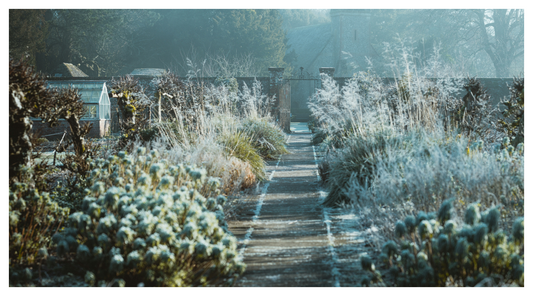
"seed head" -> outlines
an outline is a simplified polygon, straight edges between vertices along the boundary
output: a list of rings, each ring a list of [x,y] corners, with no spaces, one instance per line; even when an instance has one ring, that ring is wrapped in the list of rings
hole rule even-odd
[[[135,250],[144,249],[146,247],[146,243],[144,239],[142,238],[136,238],[134,241],[134,248]]]
[[[440,234],[438,238],[438,249],[440,253],[444,253],[448,251],[449,244],[448,237],[444,234]]]
[[[87,214],[88,214],[93,218],[99,218],[101,213],[101,208],[97,203],[93,202],[89,205],[89,206],[87,210]]]
[[[77,249],[77,259],[83,262],[88,260],[90,257],[90,251],[88,247],[83,244],[80,244]]]
[[[430,237],[433,233],[433,228],[431,224],[426,220],[424,220],[419,224],[418,229],[418,233],[421,239],[425,239]]]
[[[145,155],[146,151],[146,148],[144,147],[138,147],[137,150],[137,154],[140,155]]]
[[[148,246],[155,246],[159,244],[161,240],[161,238],[159,234],[158,233],[154,233],[148,237],[146,241],[146,242]]]
[[[174,178],[168,175],[162,177],[160,183],[159,182],[159,187],[163,189],[168,189],[174,182]]]
[[[403,250],[401,254],[401,259],[403,266],[405,269],[409,269],[413,267],[415,263],[415,258],[413,254],[408,251],[410,250]]]
[[[415,232],[416,228],[416,219],[413,215],[409,215],[404,219],[404,223],[407,229],[407,230],[410,234]]]
[[[56,251],[59,256],[64,256],[69,250],[69,245],[67,241],[66,240],[62,240],[57,244]]]
[[[469,247],[467,239],[463,237],[461,237],[458,241],[456,245],[456,249],[455,251],[459,259],[462,261],[467,257]]]
[[[150,176],[153,178],[160,178],[163,172],[163,165],[159,163],[155,163],[157,164],[153,164],[150,168]]]
[[[44,259],[48,258],[49,255],[47,250],[44,246],[43,248],[40,248],[37,255],[38,258],[42,258]]]
[[[196,255],[200,258],[204,258],[210,255],[211,253],[211,251],[209,247],[209,244],[203,240],[200,241],[195,244],[195,249]]]
[[[96,260],[100,260],[102,258],[103,254],[103,249],[100,247],[95,246],[93,249],[92,254],[92,255],[95,261]]]
[[[127,266],[133,267],[134,268],[142,261],[142,257],[140,255],[137,250],[135,250],[128,254],[127,259]]]
[[[118,187],[112,187],[110,188],[109,188],[105,195],[104,202],[104,207],[114,209],[118,206],[118,202],[121,191]]]
[[[512,228],[512,235],[515,241],[521,244],[525,243],[524,242],[524,217],[518,217],[514,222]]]
[[[235,237],[231,236],[225,236],[221,241],[224,246],[230,250],[235,250],[237,245],[237,243]]]
[[[102,248],[106,248],[111,245],[111,241],[109,237],[104,233],[103,233],[98,236],[98,243]]]
[[[439,209],[437,217],[438,217],[438,221],[442,224],[451,219],[453,215],[453,209],[454,211],[453,204],[453,200],[451,199],[447,199],[449,200],[444,201]]]
[[[368,271],[374,271],[375,269],[375,267],[371,259],[368,255],[365,254],[360,256],[361,264],[363,270]]]
[[[114,273],[116,273],[122,271],[124,266],[124,260],[122,256],[123,255],[117,254],[113,256],[110,262],[109,270]]]
[[[140,176],[137,181],[137,185],[140,186],[145,187],[150,186],[152,185],[152,181],[150,176],[146,174],[144,174]]]
[[[407,228],[403,221],[397,221],[395,225],[395,233],[396,237],[400,238],[404,237],[407,233]]]
[[[100,182],[96,182],[91,188],[92,193],[98,196],[98,195],[106,193],[105,192],[105,185],[104,183],[99,181]]]
[[[225,196],[221,195],[219,195],[218,197],[217,195],[217,200],[216,200],[218,205],[224,206],[224,204],[225,204],[227,200]]]
[[[492,207],[484,213],[483,217],[483,221],[487,224],[489,232],[493,233],[497,230],[500,219],[500,213],[497,207]]]
[[[391,241],[386,242],[382,247],[382,253],[386,254],[389,258],[398,253],[398,248],[395,242],[391,240]]]
[[[84,278],[85,283],[86,283],[90,286],[94,286],[96,279],[94,273],[87,271]]]
[[[199,168],[201,169],[194,169],[188,172],[193,181],[194,181],[202,183],[204,182],[207,174],[207,171],[203,168]]]
[[[179,248],[178,248],[180,253],[191,254],[194,252],[195,246],[193,242],[193,241],[190,240],[186,238],[186,239],[179,242]]]
[[[119,242],[124,245],[129,244],[132,242],[133,242],[134,237],[136,234],[136,232],[131,229],[132,228],[126,226],[122,226],[117,233],[116,237]]]
[[[475,204],[470,204],[467,208],[465,212],[465,223],[466,223],[472,226],[476,224],[481,220],[481,216],[479,211],[479,207],[474,203]]]
[[[494,257],[496,261],[496,262],[501,263],[505,262],[509,254],[507,250],[504,246],[500,245],[498,245],[495,250],[494,253]]]
[[[422,211],[420,211],[417,216],[417,224],[420,224],[422,221],[427,220],[428,220],[428,217],[426,213]]]
[[[216,205],[217,205],[216,200],[214,198],[210,197],[211,198],[208,198],[205,205],[208,210],[214,210]]]
[[[97,232],[100,233],[107,233],[117,226],[117,221],[114,216],[113,214],[109,214],[105,217],[100,219],[99,222],[97,229]]]
[[[474,228],[474,243],[477,245],[482,245],[486,242],[487,238],[488,228],[486,224],[484,223],[478,223]]]
[[[159,234],[160,237],[162,242],[165,243],[169,241],[170,240],[174,239],[175,235],[170,225],[166,223],[159,223],[156,227],[156,233]]]
[[[168,247],[164,245],[160,245],[160,253],[160,257],[162,261],[168,264],[173,264],[175,261],[175,256],[168,248]],[[161,248],[162,247],[167,247],[165,248]]]
[[[507,245],[507,236],[505,232],[504,231],[500,229],[501,230],[495,231],[497,232],[493,234],[494,240],[495,245]]]
[[[198,234],[197,224],[190,222],[184,226],[181,234],[182,234],[191,239],[195,239]]]
[[[452,235],[456,233],[456,227],[457,227],[455,222],[451,220],[447,220],[444,226],[444,233],[448,235]]]

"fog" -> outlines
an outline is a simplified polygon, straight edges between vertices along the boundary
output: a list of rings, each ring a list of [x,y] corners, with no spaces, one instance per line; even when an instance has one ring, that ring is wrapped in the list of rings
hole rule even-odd
[[[495,77],[523,76],[524,67],[524,10],[319,10],[302,9],[290,10],[101,10],[20,10],[10,9],[9,14],[9,55],[15,59],[24,58],[44,74],[53,76],[58,66],[69,62],[91,77],[108,77],[128,74],[139,68],[157,68],[169,70],[181,76],[192,75],[210,77],[243,77],[268,76],[268,67],[283,67],[287,76],[318,75],[319,67],[335,67],[335,77],[351,77],[355,72],[371,70],[381,76],[389,77],[394,75],[394,61],[409,60],[416,68],[438,59],[442,61],[458,76]]]

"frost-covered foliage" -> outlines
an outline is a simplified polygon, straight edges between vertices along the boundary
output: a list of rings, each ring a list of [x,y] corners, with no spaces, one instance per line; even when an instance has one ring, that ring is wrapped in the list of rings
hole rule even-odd
[[[171,73],[159,78],[155,78],[151,83],[155,86],[157,90],[156,94],[161,97],[161,107],[162,119],[173,121],[178,120],[183,121],[197,128],[203,129],[208,128],[202,125],[202,121],[198,119],[199,115],[210,117],[214,116],[218,113],[229,113],[237,117],[245,117],[252,116],[269,117],[269,113],[273,102],[273,98],[267,96],[262,93],[262,86],[260,82],[256,80],[250,87],[244,83],[242,89],[238,89],[235,78],[230,78],[218,79],[215,83],[210,85],[201,80],[181,80],[175,75]]]
[[[477,112],[482,109],[486,111],[488,98],[476,79],[468,80],[467,87],[470,92],[462,101],[454,97],[462,86],[454,77],[452,72],[439,62],[438,51],[422,69],[418,69],[408,49],[400,48],[395,56],[401,57],[390,59],[396,78],[388,84],[371,72],[357,74],[340,90],[331,77],[322,76],[322,88],[310,101],[309,106],[318,124],[317,133],[313,140],[314,144],[320,142],[327,154],[328,164],[320,167],[329,170],[320,174],[329,178],[325,180],[331,192],[324,203],[332,205],[347,201],[348,191],[360,198],[362,188],[372,188],[379,185],[373,176],[385,177],[384,171],[376,171],[377,166],[394,168],[400,172],[386,182],[398,182],[406,177],[405,170],[412,167],[431,168],[427,174],[420,171],[419,178],[433,178],[434,173],[447,177],[452,173],[438,162],[448,163],[451,167],[456,163],[465,164],[461,157],[444,155],[442,159],[437,160],[433,158],[441,152],[436,152],[428,158],[424,154],[438,146],[430,143],[454,142],[457,137],[455,111],[461,112],[463,120],[460,125],[469,132],[462,134],[464,150],[467,141],[475,142],[482,141],[474,131],[486,130],[489,120],[485,118],[483,129],[479,129],[473,121],[480,116],[488,117],[489,113]],[[426,184],[442,184],[453,187],[453,180],[448,179],[443,183],[442,176],[431,182],[426,181],[419,184],[428,187],[424,193],[425,199],[442,194]],[[463,174],[468,170],[483,171],[486,164],[480,164],[486,159],[485,155],[473,167],[460,169],[452,175]],[[409,194],[402,189],[399,200],[409,200]],[[499,181],[487,175],[483,183]],[[521,176],[510,186],[514,189],[521,182]],[[511,191],[490,192],[498,197]],[[495,156],[487,158],[488,163],[496,163]],[[380,194],[379,199],[390,198],[390,194]],[[354,187],[348,184],[359,184]]]
[[[475,80],[467,80],[467,87],[472,93],[463,99],[455,97],[464,84],[436,60],[425,65],[422,69],[418,68],[407,51],[400,51],[392,65],[396,78],[388,83],[370,72],[356,75],[340,90],[328,76],[323,77],[323,88],[311,99],[309,104],[317,125],[313,144],[320,144],[325,155],[319,167],[320,175],[329,193],[324,202],[326,206],[353,206],[364,223],[361,227],[376,229],[367,241],[377,247],[394,237],[395,221],[420,212],[436,212],[446,199],[454,199],[458,214],[465,214],[468,204],[477,203],[484,210],[500,205],[501,227],[510,232],[514,220],[524,215],[524,145],[512,146],[509,139],[495,128],[487,103],[489,100]],[[379,283],[381,276],[373,271],[372,278],[366,280],[365,284]],[[461,111],[463,122],[454,115]]]
[[[16,183],[9,189],[9,260],[10,268],[20,264],[33,264],[38,262],[47,256],[46,248],[50,241],[51,234],[55,232],[62,224],[69,213],[69,209],[60,207],[49,194],[45,192],[41,193],[34,188],[25,183]]]
[[[227,200],[220,193],[220,179],[208,176],[204,168],[181,165],[172,165],[167,159],[161,159],[156,149],[146,154],[143,147],[130,156],[124,151],[105,159],[92,160],[91,187],[87,188],[81,211],[71,214],[66,228],[52,237],[58,255],[72,254],[80,265],[92,272],[96,281],[122,281],[121,286],[136,286],[140,284],[150,286],[232,285],[234,280],[244,271],[245,265],[237,259],[236,240],[227,230],[222,206]]]
[[[399,58],[391,57],[390,64],[394,73],[394,80],[386,81],[371,70],[357,73],[340,89],[333,79],[326,75],[322,75],[322,87],[314,96],[310,98],[308,106],[317,125],[316,130],[324,140],[331,139],[335,147],[340,147],[349,134],[357,134],[371,136],[375,132],[390,130],[400,133],[412,129],[438,130],[449,126],[449,113],[460,102],[455,97],[462,86],[460,79],[440,61],[439,50],[435,51],[433,56],[422,69],[417,69],[413,58],[409,52],[409,48],[394,49],[399,52]]]
[[[183,159],[178,162],[202,164],[207,167],[223,167],[212,174],[228,181],[223,185],[235,184],[235,186],[225,187],[226,193],[232,192],[238,189],[250,187],[256,180],[264,177],[264,161],[261,157],[269,158],[286,152],[284,135],[274,122],[269,113],[272,99],[262,94],[260,81],[255,81],[250,88],[245,83],[241,90],[230,89],[223,83],[217,86],[213,85],[198,84],[192,80],[183,81],[173,75],[169,75],[153,80],[162,96],[162,118],[168,121],[155,126],[157,130],[156,134],[174,150],[178,150],[179,154],[191,160]],[[224,165],[208,162],[206,158],[214,162],[220,162],[227,159]],[[215,155],[210,156],[205,152],[205,148]],[[189,157],[195,155],[200,157]]]
[[[448,137],[436,134],[426,135],[419,133],[412,133],[395,140],[396,145],[392,145],[393,140],[389,140],[385,149],[373,158],[372,174],[365,179],[361,178],[359,172],[352,171],[348,181],[338,191],[342,192],[347,199],[361,207],[366,207],[370,212],[368,216],[381,217],[373,221],[386,235],[394,220],[418,210],[431,211],[438,209],[443,201],[450,198],[456,198],[459,212],[463,212],[467,203],[478,202],[484,207],[500,204],[504,205],[502,211],[506,217],[504,227],[508,228],[515,217],[524,215],[524,161],[523,150],[505,149],[485,149],[482,141],[469,144],[465,139]],[[331,172],[335,169],[333,162]],[[388,212],[387,216],[382,214]]]
[[[148,121],[145,115],[145,110],[150,104],[149,96],[145,92],[143,85],[135,78],[129,75],[111,80],[110,89],[111,96],[117,99],[119,114],[119,124],[122,135],[120,146],[123,147],[135,139],[135,136],[146,127]]]
[[[400,246],[393,240],[387,242],[382,245],[382,252],[379,257],[379,265],[383,264],[387,268],[395,286],[504,286],[515,285],[524,286],[524,218],[520,217],[514,220],[511,231],[507,232],[499,229],[500,211],[495,206],[481,213],[477,203],[469,205],[464,216],[464,225],[460,227],[454,213],[453,200],[446,200],[436,213],[419,212],[417,216],[412,215],[408,216],[403,220],[397,221],[394,228],[396,239],[400,242]],[[381,283],[381,276],[368,256],[360,260],[363,268],[372,273],[372,280],[363,279],[363,285],[376,284]]]

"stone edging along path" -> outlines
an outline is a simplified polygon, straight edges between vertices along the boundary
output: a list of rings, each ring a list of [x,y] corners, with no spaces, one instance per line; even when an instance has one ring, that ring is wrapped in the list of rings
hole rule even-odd
[[[357,217],[351,209],[327,208],[320,205],[326,194],[319,186],[318,163],[315,147],[310,144],[311,133],[293,133],[289,138],[287,147],[291,153],[281,157],[276,161],[269,162],[267,168],[268,180],[262,185],[261,194],[247,201],[236,220],[228,221],[229,229],[239,240],[239,254],[247,265],[247,269],[237,282],[235,286],[267,287],[353,286],[360,282],[364,273],[360,266],[359,256],[373,251],[363,238],[368,235],[359,229]]]

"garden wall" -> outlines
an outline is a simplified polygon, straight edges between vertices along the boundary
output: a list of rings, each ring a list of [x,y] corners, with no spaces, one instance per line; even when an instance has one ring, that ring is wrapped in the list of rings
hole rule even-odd
[[[67,135],[70,135],[71,132],[70,127],[67,121],[63,119],[60,119],[57,126],[53,127],[49,127],[47,123],[43,123],[39,120],[33,120],[33,124],[32,131],[35,133],[39,133],[41,138],[43,137],[49,140],[60,140],[65,130],[67,131]],[[87,120],[82,119],[79,123],[83,126],[87,123],[92,123],[93,126],[86,137],[93,138],[99,138],[103,137],[109,133],[111,125],[111,121],[103,119]]]

